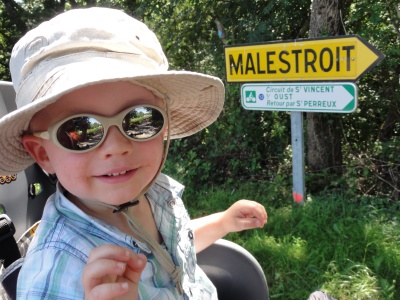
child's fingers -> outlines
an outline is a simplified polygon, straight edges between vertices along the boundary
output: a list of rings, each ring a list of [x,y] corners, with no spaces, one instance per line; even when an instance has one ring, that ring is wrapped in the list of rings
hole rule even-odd
[[[236,228],[234,231],[239,231],[251,229],[256,228],[262,228],[267,222],[268,217],[265,208],[260,204],[254,201],[248,200],[238,200],[230,209],[234,215],[233,216],[235,220]]]
[[[86,291],[90,291],[97,286],[104,283],[112,283],[117,281],[117,278],[124,280],[124,278],[128,281],[138,284],[140,280],[141,273],[145,266],[147,260],[143,254],[136,254],[132,251],[116,245],[104,245],[94,248],[91,252],[82,273],[82,282]]]
[[[100,259],[106,259],[113,260],[121,262],[126,262],[130,268],[134,271],[141,272],[146,264],[147,258],[142,254],[137,254],[130,250],[126,248],[117,245],[107,244],[94,248],[91,252],[87,261],[87,264]]]
[[[264,207],[260,204],[254,201],[246,200],[241,200],[240,202],[242,205],[241,211],[243,215],[248,218],[255,218],[259,220],[260,221],[260,225],[264,225],[267,221],[268,217],[267,213]]]
[[[105,282],[115,282],[117,277],[123,275],[126,269],[126,263],[108,259],[100,259],[87,263],[83,270],[82,275],[82,282],[85,290],[91,290],[96,286],[101,284]]]
[[[110,259],[124,262],[128,261],[131,257],[132,251],[126,248],[119,246],[110,244],[106,244],[95,248],[91,251],[87,261],[87,263],[98,260],[99,259]]]
[[[119,282],[117,283],[109,283],[95,286],[93,289],[91,289],[89,293],[85,294],[85,300],[104,300],[113,299],[115,298],[123,295],[128,291],[129,285],[127,282]]]
[[[245,230],[257,228],[263,227],[264,223],[263,223],[259,220],[256,218],[243,218],[238,221],[240,224],[240,230]]]
[[[260,226],[262,226],[266,224],[268,219],[268,216],[266,211],[263,205],[257,204],[257,205],[254,212],[254,217],[258,219],[260,222]]]
[[[134,254],[127,262],[127,267],[124,273],[124,276],[129,279],[129,280],[138,284],[140,280],[141,273],[143,270],[146,264],[147,260],[146,256],[142,254]]]

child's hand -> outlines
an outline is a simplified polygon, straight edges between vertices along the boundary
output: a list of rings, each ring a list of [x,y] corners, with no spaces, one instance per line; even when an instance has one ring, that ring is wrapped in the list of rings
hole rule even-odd
[[[230,232],[236,232],[249,229],[258,228],[262,228],[267,222],[268,217],[265,208],[260,204],[254,201],[246,200],[239,200],[226,210],[222,212],[217,213],[196,219],[191,221],[191,224],[194,230],[195,236],[194,240],[196,253],[198,253],[209,246],[217,240],[223,237]]]
[[[268,216],[264,206],[254,201],[246,200],[240,200],[235,203],[223,213],[222,219],[222,223],[225,228],[227,232],[236,232],[249,229],[258,228],[262,228],[267,222]]]
[[[130,250],[116,245],[104,245],[93,249],[90,254],[86,265],[83,270],[82,276],[82,280],[85,292],[85,300],[131,299],[138,299],[138,286],[141,274],[146,264],[147,260],[143,254],[136,254]]]

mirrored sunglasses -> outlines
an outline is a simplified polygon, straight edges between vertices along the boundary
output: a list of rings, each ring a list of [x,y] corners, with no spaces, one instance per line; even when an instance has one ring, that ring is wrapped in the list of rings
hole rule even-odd
[[[107,135],[108,129],[112,126],[117,126],[123,135],[125,135],[128,139],[141,142],[150,140],[158,136],[163,130],[166,124],[166,113],[161,109],[155,106],[149,105],[143,105],[141,106],[134,106],[126,109],[116,115],[111,117],[107,117],[91,114],[78,114],[63,119],[50,126],[47,131],[33,133],[33,135],[50,140],[56,145],[67,151],[80,153],[89,151],[101,145]]]

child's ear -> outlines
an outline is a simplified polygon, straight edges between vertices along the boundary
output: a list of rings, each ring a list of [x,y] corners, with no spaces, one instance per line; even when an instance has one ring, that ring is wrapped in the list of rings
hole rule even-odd
[[[31,135],[24,135],[22,138],[22,142],[25,149],[40,166],[40,167],[48,173],[51,174],[55,173],[51,163],[47,154],[46,149],[43,145],[43,141],[41,138]]]

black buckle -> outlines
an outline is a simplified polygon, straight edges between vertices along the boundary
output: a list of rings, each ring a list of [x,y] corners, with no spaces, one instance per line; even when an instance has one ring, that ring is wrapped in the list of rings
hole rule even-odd
[[[8,238],[13,236],[15,233],[16,232],[15,227],[13,223],[9,217],[5,214],[1,214],[0,217],[0,242]]]

